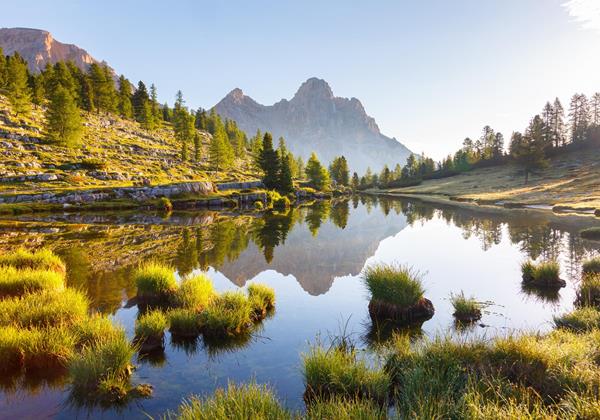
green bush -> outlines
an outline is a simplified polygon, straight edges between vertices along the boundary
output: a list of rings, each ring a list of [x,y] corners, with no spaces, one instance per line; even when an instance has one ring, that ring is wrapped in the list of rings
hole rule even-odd
[[[134,280],[137,286],[137,296],[145,299],[170,299],[177,288],[177,282],[175,276],[174,271],[171,267],[151,262],[140,267],[136,272],[134,276]]]
[[[64,274],[49,270],[42,270],[26,269],[18,270],[12,266],[0,266],[0,296],[19,296],[25,294],[45,290],[62,290],[64,287]]]
[[[54,254],[50,249],[43,249],[36,251],[28,251],[24,249],[19,249],[8,254],[0,255],[0,266],[10,266],[20,270],[26,269],[39,270],[50,270],[65,274],[65,266],[59,257]]]
[[[526,261],[521,265],[523,283],[531,286],[550,287],[561,287],[565,285],[564,281],[560,279],[560,267],[557,261],[544,261],[537,264],[531,261]]]
[[[280,404],[272,390],[266,387],[254,384],[244,385],[237,385],[230,383],[226,390],[221,388],[217,389],[212,396],[203,398],[194,396],[181,404],[177,413],[167,416],[173,419],[194,420],[265,419],[292,419],[292,415]]]
[[[215,294],[212,282],[205,274],[201,274],[192,277],[183,279],[178,289],[175,294],[175,302],[177,306],[198,311],[206,307],[210,302],[214,298]]]
[[[413,306],[423,298],[424,291],[420,274],[410,268],[389,264],[380,263],[368,267],[364,270],[363,277],[366,285],[373,299],[379,300],[403,307]]]
[[[204,334],[215,335],[230,335],[240,333],[248,330],[252,324],[252,314],[253,310],[252,305],[248,297],[239,291],[233,292],[226,292],[214,298],[211,304],[201,312],[201,323],[204,329]]]
[[[597,273],[600,274],[600,257],[595,257],[584,261],[584,262],[582,266],[582,273],[585,274],[593,274]]]

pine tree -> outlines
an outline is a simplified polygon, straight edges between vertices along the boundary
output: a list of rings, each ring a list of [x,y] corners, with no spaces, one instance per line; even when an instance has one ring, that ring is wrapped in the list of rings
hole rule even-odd
[[[7,61],[6,84],[6,88],[5,88],[9,101],[16,116],[27,116],[31,110],[31,94],[28,83],[28,74],[26,62],[16,52],[14,55],[9,57]]]
[[[168,122],[172,122],[172,111],[169,107],[167,103],[164,103],[162,109],[162,116],[163,120]]]
[[[195,163],[200,161],[201,153],[201,138],[200,136],[197,132],[194,137],[194,159]]]
[[[130,82],[122,74],[119,78],[118,103],[118,112],[121,117],[129,119],[133,117],[133,107],[131,97],[132,93],[132,87]]]
[[[150,103],[152,115],[153,119],[154,127],[160,127],[160,123],[162,118],[162,114],[159,107],[157,96],[157,91],[156,87],[153,83],[150,88]]]
[[[303,160],[301,156],[298,156],[296,160],[296,169],[297,173],[296,177],[299,179],[304,179],[305,173],[305,165]]]
[[[345,156],[335,157],[330,166],[330,172],[331,178],[337,185],[348,186],[349,182],[349,170],[347,162]]]
[[[277,151],[274,150],[272,136],[268,131],[263,137],[262,148],[259,159],[259,165],[263,172],[263,183],[267,189],[275,189],[278,187],[279,159]]]
[[[590,114],[591,124],[595,126],[599,126],[600,124],[600,92],[595,92],[592,96],[590,103]]]
[[[232,147],[227,138],[225,130],[222,124],[220,124],[215,127],[215,132],[212,136],[209,148],[209,159],[213,170],[216,171],[225,170],[229,168],[233,162],[234,154]]]
[[[330,180],[329,174],[326,168],[322,166],[315,153],[313,152],[310,157],[306,165],[305,172],[310,185],[314,188],[318,190],[324,190],[329,188]]]
[[[564,114],[564,109],[559,99],[555,98],[553,105],[552,128],[552,140],[555,147],[563,146],[566,141],[565,133]]]
[[[135,120],[141,123],[148,123],[149,116],[146,108],[150,109],[148,105],[149,97],[147,89],[145,85],[142,81],[139,80],[137,88],[133,94],[131,99],[133,111],[133,113]],[[150,116],[151,118],[151,111]]]
[[[64,145],[70,148],[74,148],[79,146],[83,131],[82,121],[79,110],[69,91],[60,85],[54,89],[46,114],[46,129],[49,141]]]
[[[525,182],[527,185],[529,175],[534,169],[544,167],[547,163],[544,153],[544,126],[543,119],[537,114],[531,121],[529,126],[524,136],[514,133],[511,143],[511,152],[516,160],[524,166],[525,176]]]
[[[352,176],[351,185],[351,187],[353,191],[357,191],[359,189],[360,181],[357,173],[355,171]]]
[[[280,160],[279,164],[280,168],[279,173],[277,190],[282,194],[286,195],[293,192],[294,190],[291,167],[290,160],[291,162],[291,154],[286,152],[280,155]]]
[[[80,84],[81,84],[80,99],[80,107],[84,110],[90,112],[94,112],[95,110],[94,102],[95,102],[93,94],[93,87],[90,79],[88,75],[83,75]]]
[[[105,113],[114,112],[116,95],[112,78],[110,71],[106,65],[101,66],[96,63],[92,63],[88,72],[92,86],[94,102],[94,107],[98,113],[103,112]]]
[[[571,125],[571,138],[573,142],[579,142],[585,140],[587,130],[589,122],[589,111],[587,97],[583,94],[574,94],[571,100],[569,114]]]
[[[44,103],[46,94],[45,93],[44,85],[43,80],[41,74],[37,75],[30,75],[28,80],[28,84],[32,93],[31,98],[32,103],[37,106],[41,106]]]
[[[0,93],[4,93],[6,88],[7,82],[7,60],[5,55],[4,55],[2,47],[0,47]]]
[[[68,66],[63,62],[57,62],[53,67],[52,77],[48,81],[48,90],[47,94],[50,99],[53,95],[54,91],[59,85],[65,88],[69,93],[71,97],[77,101],[79,100],[79,84],[73,76]]]

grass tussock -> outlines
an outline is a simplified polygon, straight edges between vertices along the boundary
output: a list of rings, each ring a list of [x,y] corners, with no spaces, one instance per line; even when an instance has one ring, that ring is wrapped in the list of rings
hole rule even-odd
[[[322,400],[316,400],[309,405],[305,418],[309,420],[383,420],[387,419],[387,411],[378,404],[370,400],[358,399],[336,398]]]
[[[110,319],[105,316],[97,314],[94,314],[71,326],[71,330],[76,337],[77,347],[79,349],[96,345],[104,340],[115,339],[119,337],[125,336],[125,332],[123,328],[115,325]]]
[[[61,290],[65,287],[64,280],[64,274],[55,271],[44,269],[17,269],[12,266],[0,266],[0,296],[18,296],[29,293],[45,290]]]
[[[450,296],[450,301],[454,309],[453,315],[457,320],[470,321],[475,321],[481,318],[481,313],[482,305],[473,297],[466,297],[462,291],[460,294]]]
[[[560,266],[557,261],[544,261],[537,264],[530,260],[523,263],[521,267],[523,283],[530,286],[547,287],[563,287],[566,285],[564,281],[560,279]]]
[[[0,301],[0,325],[13,325],[25,328],[30,327],[37,327],[65,325],[72,325],[86,319],[88,315],[88,299],[81,293],[72,289],[66,289],[63,291],[44,291],[37,293],[28,294],[21,297],[9,298]]]
[[[273,309],[275,305],[275,293],[272,287],[261,284],[254,283],[249,285],[247,290],[249,299],[253,309],[255,317],[261,319],[265,316],[267,312]]]
[[[387,399],[390,383],[388,375],[382,370],[369,367],[366,361],[358,357],[354,349],[335,346],[328,349],[318,345],[311,348],[309,352],[303,355],[304,371],[304,378],[306,386],[305,398],[309,404],[314,400],[334,398],[359,399],[370,399],[379,403],[384,403]]]
[[[218,420],[241,419],[292,419],[293,415],[282,406],[271,389],[263,385],[252,384],[242,385],[237,385],[230,383],[226,389],[218,388],[212,396],[204,398],[193,396],[182,403],[177,413],[171,413],[167,418],[186,420]]]
[[[203,309],[208,305],[215,295],[215,292],[211,281],[205,274],[201,274],[192,277],[183,279],[175,295],[175,302],[177,306],[184,308],[198,311]]]
[[[404,307],[415,305],[423,298],[424,290],[420,274],[409,267],[404,267],[392,264],[376,264],[366,268],[363,275],[365,283],[373,299]]]
[[[585,229],[584,229],[580,231],[580,236],[585,239],[594,240],[600,240],[600,227],[593,227]]]
[[[577,332],[583,332],[590,331],[597,328],[600,328],[600,312],[592,307],[583,307],[563,315],[554,317],[554,323],[557,328],[562,328]]]
[[[34,270],[49,270],[64,274],[66,270],[65,266],[61,259],[48,249],[43,249],[36,251],[30,251],[23,249],[19,249],[8,254],[0,255],[0,266],[9,266],[19,270],[29,269]]]
[[[185,337],[197,337],[201,332],[201,321],[199,313],[189,309],[180,308],[169,311],[167,315],[171,333],[178,336]]]
[[[600,274],[585,274],[582,278],[579,288],[576,294],[576,305],[580,307],[585,306],[593,306],[600,309]]]
[[[151,262],[140,267],[136,272],[134,276],[134,280],[136,284],[138,297],[144,299],[161,300],[170,298],[177,289],[177,283],[173,269],[171,267]]]
[[[600,274],[600,257],[595,257],[585,261],[582,266],[582,273],[585,274]]]
[[[226,292],[216,297],[212,302],[205,310],[201,312],[201,323],[205,334],[212,335],[232,335],[244,332],[248,330],[252,324],[252,318],[253,308],[250,299],[241,292],[237,291],[235,292]]]
[[[142,341],[149,340],[162,340],[164,336],[164,331],[168,326],[168,322],[167,318],[163,312],[159,310],[153,310],[142,315],[136,320],[135,329],[135,335],[137,339]]]

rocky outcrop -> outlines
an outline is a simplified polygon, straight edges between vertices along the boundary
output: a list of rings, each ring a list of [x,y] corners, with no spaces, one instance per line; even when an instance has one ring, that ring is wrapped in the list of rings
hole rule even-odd
[[[88,52],[83,49],[71,44],[65,44],[55,40],[49,32],[43,30],[26,28],[0,28],[0,45],[5,55],[11,55],[17,51],[28,63],[30,71],[34,73],[38,73],[48,64],[54,64],[59,61],[71,61],[84,72],[93,63],[99,63]]]
[[[367,115],[359,99],[335,97],[329,85],[324,80],[312,78],[304,82],[291,100],[284,99],[270,106],[261,105],[238,89],[232,91],[214,107],[217,113],[226,118],[233,119],[248,135],[252,135],[258,130],[271,132],[275,139],[282,135],[293,152],[307,158],[314,150],[322,161],[329,162],[336,156],[343,155],[347,158],[351,169],[363,173],[369,165],[373,170],[378,171],[386,164],[392,167],[397,163],[403,164],[412,152],[399,142],[382,134],[373,118]]]

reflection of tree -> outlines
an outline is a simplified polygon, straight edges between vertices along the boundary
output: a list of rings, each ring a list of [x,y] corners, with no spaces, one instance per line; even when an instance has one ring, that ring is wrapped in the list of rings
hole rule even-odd
[[[334,225],[342,229],[346,227],[348,221],[349,213],[349,204],[348,200],[336,201],[332,206],[330,214],[330,218]]]
[[[307,213],[305,219],[310,231],[314,237],[316,236],[321,225],[324,221],[328,219],[329,214],[331,205],[329,201],[318,201],[309,208],[307,209]]]
[[[262,251],[267,263],[269,263],[273,260],[274,248],[284,243],[287,236],[294,223],[294,210],[292,209],[285,214],[277,213],[267,213],[254,225],[254,234],[253,238],[255,243]]]
[[[177,248],[174,264],[180,275],[185,276],[194,270],[197,265],[198,255],[198,251],[196,247],[196,241],[192,239],[190,229],[184,228],[181,235],[182,239]]]

